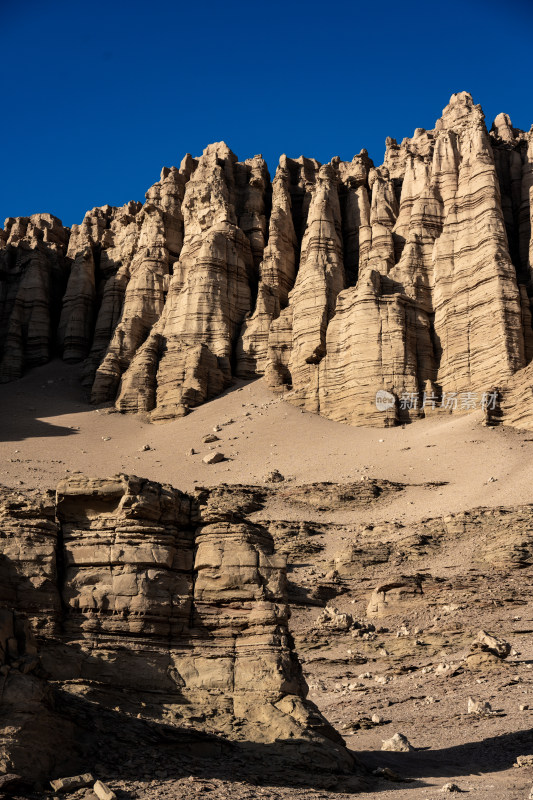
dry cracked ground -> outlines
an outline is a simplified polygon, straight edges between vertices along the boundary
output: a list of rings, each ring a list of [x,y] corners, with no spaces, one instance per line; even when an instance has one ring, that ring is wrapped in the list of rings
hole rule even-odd
[[[283,771],[270,762],[267,747],[262,758],[246,759],[245,751],[205,744],[205,753],[151,740],[149,730],[135,725],[122,707],[100,715],[97,741],[101,746],[93,772],[120,798],[233,798],[347,798],[431,800],[450,795],[492,800],[528,798],[533,782],[533,751],[533,614],[531,580],[533,557],[533,436],[518,431],[484,426],[479,412],[452,417],[444,413],[395,429],[349,428],[295,408],[269,393],[261,381],[243,382],[183,418],[159,425],[88,405],[79,387],[78,368],[54,362],[0,388],[0,483],[16,490],[48,489],[75,472],[102,477],[124,472],[168,483],[183,491],[227,485],[221,492],[256,493],[250,520],[264,523],[287,562],[292,633],[311,698],[358,759],[357,776]],[[38,792],[14,788],[14,797],[55,797],[52,789]],[[92,790],[84,788],[62,795],[71,798],[94,798]],[[203,457],[219,450],[225,459],[208,465]],[[395,750],[381,749],[397,733]],[[277,470],[285,480],[267,480]],[[202,442],[214,432],[217,441]]]

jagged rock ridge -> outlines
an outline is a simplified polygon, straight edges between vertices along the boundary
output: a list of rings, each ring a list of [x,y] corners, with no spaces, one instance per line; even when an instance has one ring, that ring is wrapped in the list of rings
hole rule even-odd
[[[533,355],[531,316],[532,279],[533,135],[513,128],[508,115],[500,114],[488,132],[481,109],[467,92],[454,94],[432,131],[420,129],[400,144],[388,138],[384,163],[376,168],[364,150],[349,163],[335,158],[327,166],[302,156],[296,160],[282,156],[272,183],[261,155],[241,163],[223,142],[209,146],[198,160],[187,155],[179,168],[163,169],[161,180],[147,192],[145,204],[131,203],[120,209],[107,206],[88,212],[82,224],[69,230],[48,214],[8,221],[1,237],[0,380],[10,380],[59,352],[67,361],[85,360],[85,380],[94,403],[113,402],[121,412],[148,411],[155,421],[174,417],[213,397],[231,384],[232,378],[264,375],[269,386],[302,407],[351,424],[394,424],[419,416],[424,393],[460,412],[459,396],[497,392],[500,402],[491,419],[532,427],[528,400],[532,384],[528,366]],[[375,398],[380,389],[392,395],[391,408],[377,408]]]

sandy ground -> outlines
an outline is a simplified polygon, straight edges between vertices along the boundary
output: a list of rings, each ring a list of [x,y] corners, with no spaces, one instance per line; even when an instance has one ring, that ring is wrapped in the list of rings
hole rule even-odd
[[[323,481],[342,483],[369,477],[409,484],[404,491],[392,492],[371,505],[323,511],[277,500],[261,513],[268,519],[303,519],[344,525],[398,521],[404,523],[482,506],[517,505],[533,502],[533,434],[484,427],[479,411],[461,416],[442,414],[396,429],[351,428],[299,410],[270,393],[260,381],[240,382],[221,397],[172,422],[154,425],[141,416],[126,416],[88,405],[79,382],[79,369],[56,361],[0,388],[0,483],[19,488],[52,488],[70,472],[81,471],[90,476],[105,477],[122,471],[169,483],[183,490],[222,483],[261,483],[269,472],[277,468],[287,479],[278,486],[281,494],[294,485]],[[291,623],[312,698],[368,766],[387,766],[415,780],[408,784],[380,780],[376,790],[362,795],[368,800],[438,800],[445,782],[454,781],[467,796],[481,800],[526,800],[533,780],[533,768],[514,769],[516,756],[533,752],[533,711],[518,709],[524,704],[533,709],[533,610],[530,567],[504,575],[472,571],[468,553],[450,549],[413,567],[450,581],[431,614],[415,609],[401,618],[389,620],[377,639],[366,644],[346,633],[314,634],[319,607],[295,606]],[[489,673],[461,670],[440,676],[436,666],[461,660],[479,627],[491,628],[508,637],[518,654]],[[244,787],[205,779],[198,788],[213,798],[346,798],[345,792]],[[291,566],[288,576],[306,586],[324,577],[346,536],[333,526],[321,532],[322,555]],[[198,794],[187,780],[134,785],[116,781],[120,797],[182,800]],[[342,610],[362,617],[378,572],[355,576],[333,602]],[[418,749],[411,753],[381,753],[381,742],[397,731],[404,733]],[[469,694],[490,701],[497,714],[479,719],[465,713]],[[356,720],[375,713],[384,717],[384,724],[364,730],[350,730]],[[212,448],[222,451],[228,460],[207,466],[201,460]],[[219,442],[204,445],[201,439],[219,425]],[[352,649],[364,654],[366,662],[353,664]]]
[[[319,481],[347,482],[368,476],[415,485],[386,505],[373,510],[373,521],[394,520],[408,521],[481,506],[512,505],[533,501],[533,436],[506,429],[483,427],[480,411],[458,416],[443,414],[393,429],[353,428],[301,411],[268,391],[261,381],[241,382],[220,397],[180,419],[154,426],[141,417],[108,412],[88,405],[79,383],[79,369],[57,361],[32,371],[19,381],[0,386],[0,482],[10,486],[51,488],[70,471],[78,470],[90,476],[109,476],[121,471],[165,482],[183,490],[221,483],[259,483],[274,468],[297,484]],[[215,465],[205,465],[201,460],[212,448],[222,451],[228,460]],[[213,432],[214,425],[222,426],[218,434],[221,441],[210,445],[202,444],[202,436]],[[354,518],[342,518],[344,522],[364,521],[365,512],[355,512]],[[444,486],[419,485],[444,481]],[[144,444],[152,449],[141,453]]]

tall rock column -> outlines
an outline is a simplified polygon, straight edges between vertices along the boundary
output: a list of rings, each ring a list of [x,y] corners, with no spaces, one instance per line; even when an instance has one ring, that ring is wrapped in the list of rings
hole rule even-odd
[[[97,370],[91,392],[92,403],[114,401],[122,375],[129,366],[137,350],[144,342],[162,313],[174,263],[178,260],[183,242],[183,217],[181,208],[186,182],[190,173],[189,165],[186,161],[180,170],[166,168],[162,171],[161,180],[146,193],[146,202],[137,218],[140,229],[135,252],[130,262],[124,265],[125,292],[120,318],[104,358]]]
[[[290,177],[286,156],[282,156],[273,182],[272,211],[270,219],[268,244],[264,251],[264,257],[259,267],[260,275],[256,305],[253,315],[244,322],[238,346],[237,357],[237,375],[244,377],[251,377],[264,372],[267,360],[268,340],[271,323],[288,304],[288,293],[293,287],[296,275],[296,263],[298,244],[291,212]]]
[[[360,217],[360,250],[357,285],[338,294],[334,312],[328,320],[317,379],[309,373],[304,378],[306,389],[300,390],[297,377],[300,344],[295,332],[307,313],[305,296],[297,291],[304,273],[304,258],[290,302],[292,325],[290,354],[284,350],[276,362],[285,368],[284,382],[292,380],[295,391],[287,394],[287,399],[300,404],[304,394],[306,407],[350,424],[389,423],[407,420],[420,412],[425,393],[438,403],[445,393],[477,392],[480,400],[483,394],[524,366],[527,358],[525,339],[528,328],[528,311],[518,287],[516,270],[510,256],[493,153],[481,110],[467,93],[454,94],[433,131],[418,130],[399,147],[390,139],[384,166],[369,172],[368,183],[372,196],[368,223]],[[271,341],[279,340],[286,348],[286,336],[279,336],[280,320],[271,326]],[[376,393],[381,390],[388,392],[390,402],[386,408],[376,405]],[[268,369],[267,376],[274,387],[282,369]],[[407,395],[411,411],[399,401]],[[320,289],[314,289],[313,296],[321,297]]]
[[[440,182],[445,212],[442,234],[435,240],[433,302],[435,310],[435,334],[442,352],[437,379],[442,391],[484,391],[525,365],[524,345],[521,321],[521,308],[515,269],[510,258],[500,199],[500,192],[489,138],[479,106],[474,106],[470,95],[462,93],[453,96],[437,125],[437,130],[448,129],[448,136],[438,139],[435,160],[440,142],[446,147],[456,147],[459,155],[458,171],[451,180]]]
[[[21,377],[26,369],[46,363],[55,354],[56,334],[62,298],[68,277],[68,262],[66,258],[69,230],[63,227],[60,220],[49,214],[37,214],[30,217],[8,218],[0,243],[0,382],[6,382]]]
[[[242,185],[236,193],[236,176],[242,176],[242,166],[223,142],[206,148],[186,188],[182,208],[184,220],[185,238],[179,260],[175,266],[163,313],[123,377],[116,405],[122,411],[140,410],[152,411],[152,419],[160,420],[186,413],[189,408],[215,396],[231,383],[233,353],[242,322],[252,306],[252,288],[257,279],[250,240],[238,225],[239,192],[242,198]],[[257,173],[255,167],[262,171],[262,159],[256,156],[257,162],[246,162],[249,179],[253,181]],[[256,242],[257,225],[252,224],[247,227],[251,237]]]
[[[63,358],[67,363],[87,359],[84,369],[84,384],[90,387],[94,379],[94,374],[104,355],[120,317],[127,280],[127,270],[136,248],[139,232],[138,214],[141,208],[141,203],[131,202],[120,208],[106,206],[94,208],[86,214],[82,223],[72,227],[67,256],[72,262],[68,283],[63,299],[58,331],[58,338]]]
[[[248,518],[258,506],[245,491],[240,497],[223,487],[188,495],[168,485],[121,474],[108,479],[89,479],[80,474],[59,483],[56,495],[26,497],[20,493],[0,492],[0,515],[6,555],[0,562],[0,664],[3,668],[0,714],[0,766],[4,772],[22,772],[25,778],[43,779],[78,772],[71,751],[78,747],[84,769],[92,769],[94,744],[119,747],[133,720],[134,727],[125,740],[134,743],[148,726],[150,741],[170,746],[173,738],[187,747],[221,746],[228,739],[249,758],[256,755],[263,764],[265,751],[281,768],[353,772],[354,762],[338,733],[307,698],[307,688],[289,628],[285,557],[275,552],[274,542],[267,529]],[[122,721],[122,725],[101,725],[102,718]],[[62,700],[54,709],[51,687]]]
[[[318,410],[318,365],[326,353],[326,332],[328,324],[334,314],[337,296],[344,287],[345,279],[342,249],[341,217],[337,185],[338,179],[335,169],[330,165],[320,167],[308,212],[307,225],[302,242],[300,263],[295,285],[289,295],[289,308],[282,321],[290,320],[291,338],[290,356],[286,366],[293,390],[290,399],[312,410]],[[276,342],[273,338],[270,344],[267,378],[272,381],[269,374],[279,372],[278,364],[283,358],[283,353],[276,353]]]

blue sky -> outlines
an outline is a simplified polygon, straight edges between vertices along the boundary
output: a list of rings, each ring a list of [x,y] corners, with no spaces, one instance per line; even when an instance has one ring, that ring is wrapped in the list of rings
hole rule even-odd
[[[262,152],[273,176],[280,154],[313,156],[324,163],[336,154],[347,160],[365,146],[376,163],[381,163],[387,134],[400,140],[419,127],[431,128],[453,91],[468,90],[484,108],[488,125],[500,110],[509,113],[515,126],[528,129],[533,122],[533,82],[531,76],[533,29],[533,0],[428,0],[318,3],[287,0],[183,3],[158,0],[94,0],[85,3],[0,0],[0,58],[2,81],[0,219],[39,212],[55,213],[67,226],[82,220],[85,210],[103,204],[121,205],[131,199],[144,199],[144,191],[158,179],[162,165],[178,164],[187,151],[197,156],[209,142],[224,139],[240,159]]]

